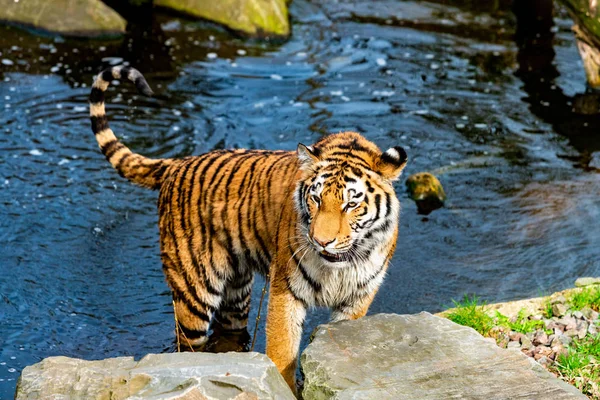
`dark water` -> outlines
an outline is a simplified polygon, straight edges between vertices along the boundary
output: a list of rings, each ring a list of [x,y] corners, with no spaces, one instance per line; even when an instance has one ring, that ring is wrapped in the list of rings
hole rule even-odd
[[[21,369],[47,356],[60,355],[93,359],[171,350],[174,337],[171,298],[160,268],[155,193],[133,186],[119,177],[100,154],[88,124],[87,97],[94,73],[123,59],[143,71],[157,95],[152,99],[138,98],[127,84],[110,89],[108,111],[113,129],[133,149],[149,156],[178,157],[231,147],[294,149],[298,142],[311,143],[327,132],[356,129],[383,147],[404,145],[411,159],[406,175],[427,170],[437,172],[449,196],[448,206],[423,219],[404,192],[403,181],[396,186],[403,205],[400,240],[389,275],[370,311],[406,313],[440,310],[466,293],[474,293],[491,302],[530,297],[569,287],[578,276],[600,275],[600,157],[600,123],[598,95],[586,93],[584,74],[566,15],[557,9],[553,27],[516,20],[505,2],[480,2],[476,9],[467,2],[340,2],[296,0],[292,6],[294,36],[286,44],[245,42],[209,25],[156,15],[152,31],[134,27],[125,41],[74,41],[35,36],[13,29],[0,29],[0,244],[0,398],[11,398]],[[324,310],[309,313],[306,332],[327,319]],[[252,320],[253,324],[262,281],[257,280]],[[257,350],[264,351],[264,334],[260,330]]]

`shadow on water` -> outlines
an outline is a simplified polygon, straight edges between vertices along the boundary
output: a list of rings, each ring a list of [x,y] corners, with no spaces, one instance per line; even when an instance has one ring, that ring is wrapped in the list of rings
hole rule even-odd
[[[242,41],[213,26],[159,13],[140,16],[142,23],[130,23],[128,36],[119,41],[82,41],[36,36],[11,28],[0,28],[0,213],[0,241],[3,245],[0,288],[0,398],[11,398],[21,368],[54,354],[93,359],[173,350],[174,328],[171,298],[160,268],[155,194],[121,180],[100,155],[89,127],[87,98],[93,75],[107,66],[127,61],[142,71],[157,95],[151,99],[139,97],[128,84],[110,86],[107,107],[113,130],[134,150],[153,157],[180,157],[220,148],[294,149],[298,142],[311,143],[330,131],[358,130],[382,147],[402,144],[411,159],[406,174],[430,170],[439,177],[447,192],[446,206],[423,219],[399,182],[396,188],[403,205],[399,245],[386,280],[370,311],[405,313],[439,310],[468,292],[491,302],[533,296],[569,287],[578,276],[600,274],[600,227],[589,222],[600,218],[600,182],[593,161],[599,150],[597,94],[585,91],[585,78],[565,10],[546,8],[540,20],[530,17],[526,8],[511,12],[511,1],[415,1],[295,0],[291,7],[294,34],[289,42],[277,44]],[[327,320],[321,309],[308,314],[303,345],[315,326]],[[250,318],[252,328],[263,283],[257,278]],[[256,350],[264,351],[264,328],[261,324]]]

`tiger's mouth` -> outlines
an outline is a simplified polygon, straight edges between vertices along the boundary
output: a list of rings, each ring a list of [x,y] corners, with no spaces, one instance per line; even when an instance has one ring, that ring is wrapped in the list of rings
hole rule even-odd
[[[328,261],[333,263],[347,261],[348,259],[347,255],[349,252],[338,253],[336,254],[329,253],[325,251],[323,251],[319,252],[319,254],[322,258]]]

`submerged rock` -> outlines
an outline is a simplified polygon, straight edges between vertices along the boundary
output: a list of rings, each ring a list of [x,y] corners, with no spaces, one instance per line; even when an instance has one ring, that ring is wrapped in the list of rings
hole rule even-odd
[[[149,354],[137,362],[131,357],[123,357],[94,361],[88,361],[65,357],[51,357],[24,369],[17,386],[15,399],[110,399],[114,400],[127,398],[164,400],[173,399],[296,399],[273,363],[264,355],[256,353],[235,353],[219,354],[197,353],[173,353],[169,354]]]
[[[287,6],[285,0],[218,0],[213,1],[199,0],[155,0],[154,5],[172,9],[182,13],[216,22],[226,26],[231,29],[253,36],[264,36],[273,35],[287,38],[290,32]]]
[[[118,14],[99,0],[79,0],[75,1],[69,0],[25,0],[23,1],[7,1],[0,9],[0,21],[16,25],[20,25],[66,36],[96,37],[117,36],[124,34],[127,22]]]
[[[304,399],[446,399],[455,398],[486,399],[495,398],[500,399],[529,398],[541,400],[586,399],[577,389],[557,379],[532,360],[513,350],[502,349],[491,343],[472,329],[458,325],[448,320],[424,312],[416,315],[380,314],[359,319],[320,326],[314,335],[313,341],[302,354],[301,363],[305,378],[303,395]]]
[[[442,186],[438,179],[430,173],[426,172],[422,172],[411,175],[406,182],[407,189],[411,198],[416,202],[419,213],[426,215],[430,213],[434,210],[442,207],[446,199],[446,195]]]

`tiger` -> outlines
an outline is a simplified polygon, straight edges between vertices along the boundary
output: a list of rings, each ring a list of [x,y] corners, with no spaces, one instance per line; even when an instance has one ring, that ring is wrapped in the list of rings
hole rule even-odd
[[[383,280],[396,247],[399,228],[400,206],[393,184],[400,176],[408,160],[405,150],[397,145],[384,152],[360,134],[348,131],[326,136],[309,146],[300,143],[295,151],[271,150],[214,150],[201,155],[178,158],[151,159],[135,153],[119,141],[109,126],[105,110],[104,95],[111,81],[125,79],[132,81],[140,93],[150,96],[152,92],[142,73],[129,66],[117,66],[105,70],[95,77],[89,99],[92,130],[102,153],[121,176],[140,186],[158,191],[158,218],[162,267],[173,297],[177,336],[182,342],[199,349],[208,342],[209,328],[214,324],[227,331],[236,332],[247,328],[254,273],[263,274],[269,283],[266,329],[266,354],[275,364],[292,390],[296,392],[295,375],[304,320],[309,307],[329,307],[332,322],[359,318],[365,315]]]

